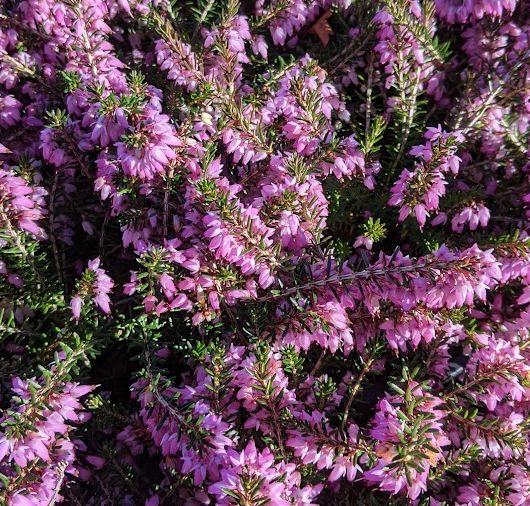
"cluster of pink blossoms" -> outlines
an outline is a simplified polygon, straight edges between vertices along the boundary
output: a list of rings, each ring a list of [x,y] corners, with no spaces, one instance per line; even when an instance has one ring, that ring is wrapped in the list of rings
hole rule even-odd
[[[428,216],[439,209],[440,198],[445,195],[447,182],[444,175],[447,173],[458,174],[461,160],[456,154],[458,146],[465,140],[460,132],[446,133],[439,128],[429,128],[425,134],[426,144],[415,146],[410,150],[410,154],[419,160],[412,171],[404,169],[391,190],[392,196],[387,203],[393,206],[400,206],[399,220],[403,221],[413,212],[421,228],[425,225]],[[441,221],[440,215],[433,220],[434,225]]]
[[[381,2],[337,0],[185,0],[7,0],[0,5],[0,347],[3,380],[0,384],[0,503],[15,506],[66,504],[299,506],[323,504],[403,504],[436,506],[527,505],[530,500],[530,7],[524,0],[386,0]]]
[[[64,481],[70,476],[78,476],[80,472],[76,458],[76,450],[86,448],[82,442],[71,439],[75,424],[84,422],[91,416],[83,410],[79,399],[91,391],[94,387],[67,382],[51,386],[44,380],[38,382],[31,378],[24,381],[15,376],[12,380],[11,392],[16,395],[18,402],[4,412],[0,423],[7,429],[0,437],[0,471],[4,479],[4,485],[11,483],[9,503],[18,506],[35,506],[61,500],[60,491]],[[29,476],[30,484],[20,486]],[[22,433],[17,432],[20,427],[26,430]]]

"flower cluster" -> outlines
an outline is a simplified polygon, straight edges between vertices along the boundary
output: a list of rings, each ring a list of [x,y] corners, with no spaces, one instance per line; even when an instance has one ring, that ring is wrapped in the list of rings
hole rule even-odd
[[[459,132],[449,133],[442,131],[441,127],[436,128],[429,128],[425,134],[426,144],[414,146],[409,153],[417,159],[413,172],[405,168],[391,190],[392,197],[388,201],[389,205],[400,206],[399,220],[403,221],[413,212],[421,228],[425,225],[427,217],[438,210],[440,198],[445,195],[447,182],[444,175],[450,172],[454,175],[458,174],[460,163],[459,157],[455,154],[459,144],[463,143],[463,137]],[[460,223],[461,217],[453,221],[453,229],[456,223]]]
[[[41,239],[46,238],[46,233],[39,224],[46,213],[45,197],[47,193],[44,188],[37,186],[33,186],[24,179],[16,174],[12,169],[0,169],[0,192],[1,212],[0,216],[2,228],[13,233],[18,229],[31,234],[35,237]]]
[[[78,292],[72,299],[70,305],[73,318],[77,320],[80,318],[81,310],[87,295],[93,298],[96,305],[106,314],[110,314],[110,300],[109,295],[114,285],[112,279],[106,274],[104,270],[99,267],[101,259],[97,258],[88,262],[88,267],[79,283],[79,288]]]
[[[7,0],[0,5],[0,347],[3,380],[0,384],[0,503],[12,506],[67,504],[300,505],[335,504],[530,505],[530,9],[518,0],[255,0],[76,0]]]
[[[4,411],[0,423],[3,429],[0,438],[0,469],[2,474],[4,489],[10,505],[39,505],[61,500],[60,491],[64,481],[70,476],[80,475],[76,452],[84,447],[83,443],[72,439],[74,424],[84,422],[91,416],[84,411],[79,399],[92,391],[94,387],[66,381],[62,381],[70,366],[77,358],[76,353],[62,353],[51,369],[51,375],[45,375],[38,380],[31,378],[23,380],[15,376],[12,380],[11,390],[13,397],[12,405]]]

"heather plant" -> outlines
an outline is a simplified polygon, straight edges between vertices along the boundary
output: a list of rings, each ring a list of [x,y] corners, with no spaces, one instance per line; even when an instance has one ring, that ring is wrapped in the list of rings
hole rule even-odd
[[[0,504],[8,506],[55,505],[319,505],[522,506],[530,502],[530,5],[521,0],[3,0],[0,9]]]

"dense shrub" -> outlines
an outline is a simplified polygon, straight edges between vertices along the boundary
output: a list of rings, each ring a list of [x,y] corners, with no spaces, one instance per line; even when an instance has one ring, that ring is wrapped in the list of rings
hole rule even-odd
[[[527,234],[530,221],[530,8],[526,0],[173,0],[4,0],[0,5],[0,333],[1,365],[0,503],[9,505],[214,504],[268,506],[315,504],[530,505],[530,241]]]

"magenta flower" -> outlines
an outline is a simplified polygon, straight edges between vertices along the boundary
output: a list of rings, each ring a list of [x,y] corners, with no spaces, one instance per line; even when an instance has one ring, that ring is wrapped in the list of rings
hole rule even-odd
[[[445,195],[447,182],[444,175],[449,172],[455,175],[459,172],[460,159],[455,155],[456,148],[464,141],[463,137],[460,132],[448,133],[443,131],[439,128],[429,128],[425,134],[426,144],[417,146],[411,149],[410,154],[415,156],[418,160],[413,171],[404,169],[391,190],[392,195],[387,204],[393,206],[400,206],[399,221],[403,221],[413,213],[421,228],[425,226],[426,220],[430,213],[438,210],[440,199]]]
[[[530,12],[529,2],[510,0],[400,0],[380,2],[341,0],[170,1],[162,0],[25,0],[2,2],[0,20],[0,356],[4,378],[0,386],[0,505],[98,504],[149,505],[285,505],[401,503],[415,505],[528,505],[530,501]]]
[[[100,259],[96,258],[88,262],[88,267],[83,274],[83,276],[79,283],[78,292],[71,300],[70,307],[74,319],[78,320],[80,316],[82,307],[88,298],[92,298],[97,307],[105,314],[110,314],[110,299],[109,294],[114,286],[112,279],[106,274],[104,270],[100,268]]]
[[[0,98],[0,127],[9,128],[16,124],[21,119],[20,112],[22,107],[22,103],[12,96],[8,95]]]
[[[12,390],[19,397],[2,416],[2,423],[7,429],[0,437],[0,470],[7,479],[13,478],[28,468],[33,468],[34,477],[28,484],[11,492],[8,497],[9,504],[31,505],[38,504],[51,500],[64,478],[64,473],[77,474],[75,466],[76,445],[70,438],[75,424],[86,420],[79,399],[94,389],[95,387],[66,382],[54,385],[52,389],[45,388],[43,378],[38,382],[34,380],[24,381],[16,377],[12,381]],[[40,418],[24,435],[16,435],[17,431],[13,430],[17,423],[24,423],[24,417],[30,416],[32,408],[31,402],[40,390],[43,394]]]
[[[376,451],[378,458],[376,465],[364,473],[364,479],[375,484],[381,489],[395,494],[406,489],[407,496],[413,501],[426,489],[429,468],[436,465],[443,457],[442,448],[450,443],[442,428],[442,422],[446,414],[439,407],[442,403],[441,399],[428,396],[419,385],[413,382],[406,387],[406,399],[395,396],[389,396],[379,401],[371,432],[372,437],[377,440]],[[407,424],[412,424],[424,430],[411,433],[407,430]],[[407,454],[414,455],[415,466],[408,465]],[[410,409],[407,405],[417,398],[416,408]],[[410,434],[404,443],[404,434]]]
[[[137,124],[131,127],[131,131],[122,137],[122,141],[116,144],[118,156],[123,170],[126,175],[138,178],[142,180],[151,180],[157,175],[163,174],[171,161],[176,158],[175,148],[181,146],[181,141],[176,137],[174,129],[169,122],[169,117],[151,108],[147,108],[144,115]]]
[[[25,180],[17,175],[11,170],[0,169],[0,221],[3,227],[12,226],[15,230],[19,229],[29,233],[39,239],[46,239],[46,234],[39,224],[39,222],[46,214],[45,202],[44,198],[47,194],[45,189],[37,186],[33,187]]]

